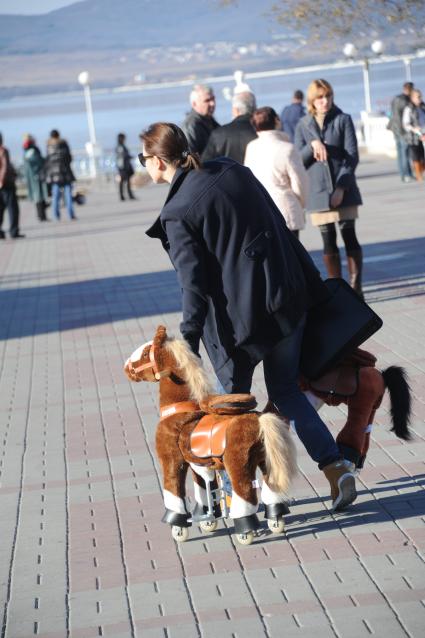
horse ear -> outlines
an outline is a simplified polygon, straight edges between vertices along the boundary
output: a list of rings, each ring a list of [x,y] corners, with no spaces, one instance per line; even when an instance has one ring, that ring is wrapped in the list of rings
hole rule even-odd
[[[157,327],[156,333],[153,341],[155,346],[162,346],[167,337],[166,330],[167,329],[163,326],[161,325]]]

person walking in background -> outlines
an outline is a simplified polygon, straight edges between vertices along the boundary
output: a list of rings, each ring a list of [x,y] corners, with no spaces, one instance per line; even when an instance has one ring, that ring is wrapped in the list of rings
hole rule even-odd
[[[403,86],[403,93],[394,97],[391,103],[391,113],[389,122],[387,128],[393,132],[396,146],[399,174],[403,182],[410,182],[413,178],[409,157],[408,146],[406,142],[402,121],[403,114],[405,107],[411,103],[410,97],[415,85],[411,82],[405,82]]]
[[[155,183],[170,183],[170,190],[159,217],[147,232],[148,236],[160,240],[176,270],[182,293],[182,314],[181,333],[194,353],[198,354],[201,338],[207,351],[217,377],[227,392],[240,393],[250,392],[254,368],[262,360],[269,398],[280,412],[295,423],[296,431],[310,455],[319,465],[329,482],[334,509],[342,509],[356,499],[355,481],[350,463],[343,460],[331,433],[300,389],[298,383],[300,352],[307,309],[329,296],[327,289],[307,252],[288,229],[269,194],[248,168],[226,157],[200,164],[198,157],[191,153],[184,132],[174,124],[159,122],[152,125],[142,133],[143,151],[138,157]]]
[[[190,151],[201,155],[207,144],[210,135],[213,130],[219,126],[218,122],[213,117],[216,105],[215,95],[212,88],[203,84],[198,84],[193,87],[190,96],[191,111],[187,115],[183,123],[182,128],[188,140]]]
[[[220,126],[213,130],[209,138],[207,145],[202,154],[202,160],[207,161],[222,156],[228,157],[242,164],[244,161],[245,152],[247,144],[257,136],[255,131],[251,123],[251,117],[256,107],[256,102],[255,95],[250,91],[236,93],[232,98],[232,114],[233,120],[226,125]]]
[[[317,79],[310,83],[307,92],[307,102],[308,114],[299,121],[295,134],[295,144],[300,151],[309,176],[309,194],[307,209],[310,213],[313,225],[319,227],[324,245],[324,262],[329,277],[341,277],[341,261],[337,241],[335,222],[338,222],[345,248],[350,279],[350,285],[362,297],[362,249],[357,238],[355,228],[355,220],[358,216],[358,206],[363,203],[355,178],[355,170],[359,161],[357,140],[352,119],[334,104],[334,96],[332,86],[325,79]]]
[[[121,202],[125,200],[124,193],[124,187],[126,186],[129,199],[136,199],[132,191],[130,182],[131,178],[134,173],[134,170],[132,165],[130,152],[125,144],[126,137],[124,133],[119,133],[117,137],[117,144],[115,148],[116,165],[118,170],[119,180],[119,194]]]
[[[287,135],[281,129],[281,121],[272,107],[263,107],[258,109],[253,113],[252,122],[258,137],[247,145],[244,162],[267,190],[285,219],[288,227],[297,238],[299,231],[305,227],[305,219],[304,208],[306,204],[308,191],[308,177],[299,152],[288,140]]]
[[[3,219],[5,209],[7,208],[10,222],[9,231],[11,239],[16,239],[26,237],[20,233],[19,224],[20,211],[16,191],[16,172],[10,160],[8,149],[3,144],[3,137],[0,132],[0,239],[5,239],[5,233],[2,229]]]
[[[307,113],[303,104],[304,94],[302,90],[296,90],[293,95],[292,102],[291,104],[283,108],[280,118],[283,131],[287,134],[290,142],[294,143],[295,130],[299,120]]]
[[[46,216],[47,200],[47,189],[45,181],[45,175],[44,171],[45,161],[37,145],[35,139],[29,134],[24,135],[23,144],[24,154],[23,158],[24,162],[24,168],[28,191],[28,198],[35,203],[37,216],[40,222],[48,221]]]
[[[62,191],[64,196],[66,206],[69,218],[72,220],[76,219],[73,206],[72,189],[72,184],[75,180],[71,166],[72,158],[68,143],[62,138],[57,130],[53,129],[50,134],[47,144],[46,169],[46,177],[51,186],[53,214],[57,221],[60,219],[60,202]]]
[[[425,179],[423,176],[425,168],[424,147],[423,142],[425,138],[425,106],[422,100],[422,95],[419,90],[413,89],[410,96],[411,101],[404,109],[402,116],[402,124],[404,139],[407,145],[409,155],[415,174],[416,179],[421,182]]]

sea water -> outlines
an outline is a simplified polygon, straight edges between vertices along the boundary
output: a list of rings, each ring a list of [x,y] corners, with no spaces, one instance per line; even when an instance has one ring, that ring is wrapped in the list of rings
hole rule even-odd
[[[186,83],[171,86],[147,87],[139,90],[112,90],[92,91],[92,101],[97,141],[106,152],[114,148],[117,133],[126,132],[128,145],[136,153],[139,145],[138,135],[149,124],[156,121],[172,121],[180,125],[190,107],[188,100],[191,86]],[[83,149],[89,137],[83,91],[73,93],[18,97],[0,101],[0,130],[15,162],[20,164],[22,153],[22,135],[30,132],[37,140],[43,153],[50,129],[56,128],[69,143],[74,152]],[[360,66],[307,71],[246,80],[256,95],[258,106],[272,106],[279,114],[283,106],[290,103],[292,94],[295,89],[305,90],[311,80],[318,77],[324,77],[333,85],[336,104],[344,111],[351,114],[355,120],[359,119],[361,110],[365,108],[364,90],[362,70]],[[373,112],[388,113],[392,97],[400,92],[406,77],[405,67],[402,61],[370,65],[370,86]],[[226,91],[233,90],[234,82],[228,77],[215,79],[212,83],[217,99],[215,118],[223,124],[231,120],[231,103],[225,99]],[[425,92],[425,59],[418,58],[412,62],[412,79],[417,87]]]

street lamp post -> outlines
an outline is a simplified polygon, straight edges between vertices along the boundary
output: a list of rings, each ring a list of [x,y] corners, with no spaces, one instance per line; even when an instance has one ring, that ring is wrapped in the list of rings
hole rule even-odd
[[[371,113],[372,109],[371,100],[370,82],[369,63],[369,57],[365,54],[363,61],[363,83],[364,91],[365,109],[367,113]],[[351,43],[347,43],[344,47],[343,52],[346,57],[353,59],[357,56],[358,51],[355,45]],[[371,45],[371,49],[374,54],[378,56],[382,54],[384,50],[384,43],[380,40],[376,40]]]
[[[98,150],[97,145],[95,128],[90,89],[90,77],[88,71],[82,71],[78,77],[78,82],[83,86],[84,94],[90,141],[86,145],[86,150],[89,156],[90,170],[91,177],[96,177],[97,173],[96,161],[96,157]]]

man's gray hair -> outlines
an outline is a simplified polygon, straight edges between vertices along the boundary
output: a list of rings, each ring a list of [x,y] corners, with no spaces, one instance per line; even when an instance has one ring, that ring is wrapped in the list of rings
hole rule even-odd
[[[240,115],[251,114],[256,110],[256,100],[255,95],[251,92],[240,92],[233,96],[232,101],[232,107],[238,111]]]
[[[214,92],[213,88],[211,86],[203,84],[195,84],[192,89],[190,95],[190,104],[194,103],[193,102],[199,95],[200,94],[204,93],[213,94]]]

